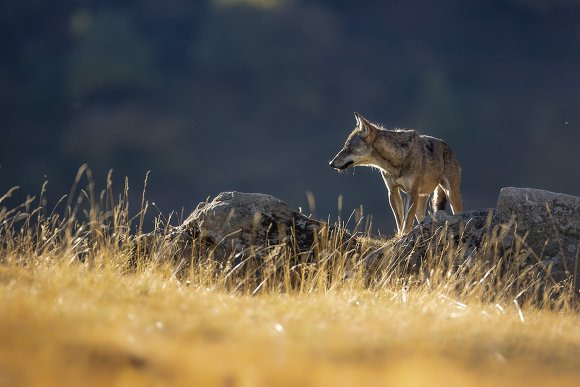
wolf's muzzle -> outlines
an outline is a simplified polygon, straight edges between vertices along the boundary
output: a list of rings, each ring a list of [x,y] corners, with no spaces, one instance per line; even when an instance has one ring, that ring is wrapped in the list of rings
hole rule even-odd
[[[328,165],[337,170],[342,171],[346,169],[354,163],[352,160],[351,160],[344,164],[339,166],[335,164],[335,160],[330,161]]]

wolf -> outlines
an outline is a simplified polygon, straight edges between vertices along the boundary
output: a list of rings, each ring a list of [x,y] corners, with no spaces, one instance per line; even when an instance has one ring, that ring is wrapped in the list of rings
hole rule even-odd
[[[424,219],[430,194],[433,194],[431,204],[433,212],[445,209],[448,200],[453,214],[462,212],[462,199],[460,190],[461,174],[461,167],[449,145],[441,139],[419,134],[414,130],[389,130],[371,122],[361,115],[355,112],[356,126],[347,139],[342,149],[329,163],[331,167],[341,172],[350,167],[367,166],[377,168],[381,174],[388,191],[388,199],[396,221],[398,234],[405,234],[411,231],[415,217],[419,223]],[[403,203],[401,191],[407,194],[407,204],[406,209]]]

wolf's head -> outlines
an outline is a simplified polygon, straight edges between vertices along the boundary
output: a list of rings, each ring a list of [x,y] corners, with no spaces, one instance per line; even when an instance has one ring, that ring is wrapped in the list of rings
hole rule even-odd
[[[377,131],[377,127],[355,111],[356,126],[348,137],[342,149],[328,164],[333,168],[341,172],[351,166],[364,165],[368,165],[371,161],[373,154],[373,148],[372,144],[374,140]]]

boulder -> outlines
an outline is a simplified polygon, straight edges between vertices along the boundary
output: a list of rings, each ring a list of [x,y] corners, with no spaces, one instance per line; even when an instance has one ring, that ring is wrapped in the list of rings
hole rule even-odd
[[[453,264],[460,265],[477,254],[485,237],[489,235],[492,229],[493,209],[480,209],[453,215],[441,210],[427,217],[409,233],[403,236],[393,238],[392,243],[385,245],[384,257],[403,263],[407,270],[416,271],[423,261],[431,256],[438,256],[445,249],[453,255]]]
[[[226,192],[221,193],[210,202],[200,203],[190,216],[180,226],[175,228],[167,237],[165,241],[178,242],[165,244],[169,246],[179,246],[175,253],[183,256],[191,253],[191,242],[195,240],[202,241],[205,247],[211,248],[214,259],[223,260],[238,254],[250,251],[254,254],[261,249],[281,245],[286,245],[299,252],[306,252],[312,249],[317,233],[325,227],[325,223],[310,218],[294,210],[284,202],[272,196],[258,193]]]
[[[495,212],[494,220],[495,224],[506,224],[513,222],[514,234],[522,241],[523,245],[532,250],[545,267],[551,265],[552,276],[559,280],[575,274],[577,287],[579,282],[577,265],[580,236],[580,198],[575,196],[536,189],[508,187],[501,189]]]
[[[501,189],[496,209],[475,210],[452,215],[443,211],[427,217],[407,235],[396,240],[388,248],[388,254],[404,263],[409,268],[418,268],[429,255],[436,256],[443,247],[453,256],[448,262],[459,265],[475,260],[489,260],[504,257],[506,263],[519,265],[522,270],[533,266],[540,272],[544,274],[548,273],[556,282],[572,278],[578,291],[580,280],[578,270],[578,251],[580,239],[580,198],[569,195],[528,188],[509,188]]]
[[[210,253],[201,255],[217,261],[253,256],[261,261],[262,253],[286,247],[296,256],[313,257],[312,253],[320,232],[327,232],[326,240],[338,237],[341,243],[351,244],[351,250],[361,255],[368,268],[403,267],[405,271],[419,269],[424,260],[434,258],[445,265],[459,266],[476,262],[501,262],[507,269],[547,274],[556,281],[573,278],[578,289],[580,281],[578,277],[578,252],[580,237],[580,198],[568,195],[527,188],[503,188],[500,193],[496,208],[475,210],[452,215],[442,211],[428,217],[407,235],[389,240],[379,240],[353,235],[306,216],[294,210],[281,200],[265,194],[233,192],[222,193],[210,202],[200,203],[192,214],[179,226],[172,229],[154,251],[165,258],[169,256],[185,261],[192,256],[192,248],[201,248]],[[368,249],[369,239],[373,247]],[[149,238],[154,242],[160,238]]]

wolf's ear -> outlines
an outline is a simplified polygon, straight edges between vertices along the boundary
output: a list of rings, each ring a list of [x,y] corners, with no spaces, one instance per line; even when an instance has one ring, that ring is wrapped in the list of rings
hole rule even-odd
[[[356,119],[357,127],[360,131],[360,135],[365,138],[370,134],[371,130],[371,126],[370,122],[361,115],[359,113],[355,112],[354,114]]]
[[[364,138],[368,137],[368,136],[370,133],[370,128],[365,123],[361,121],[360,132],[360,136]]]
[[[354,115],[356,122],[356,127],[361,128],[363,123],[363,118],[359,113],[355,112],[354,111]]]

